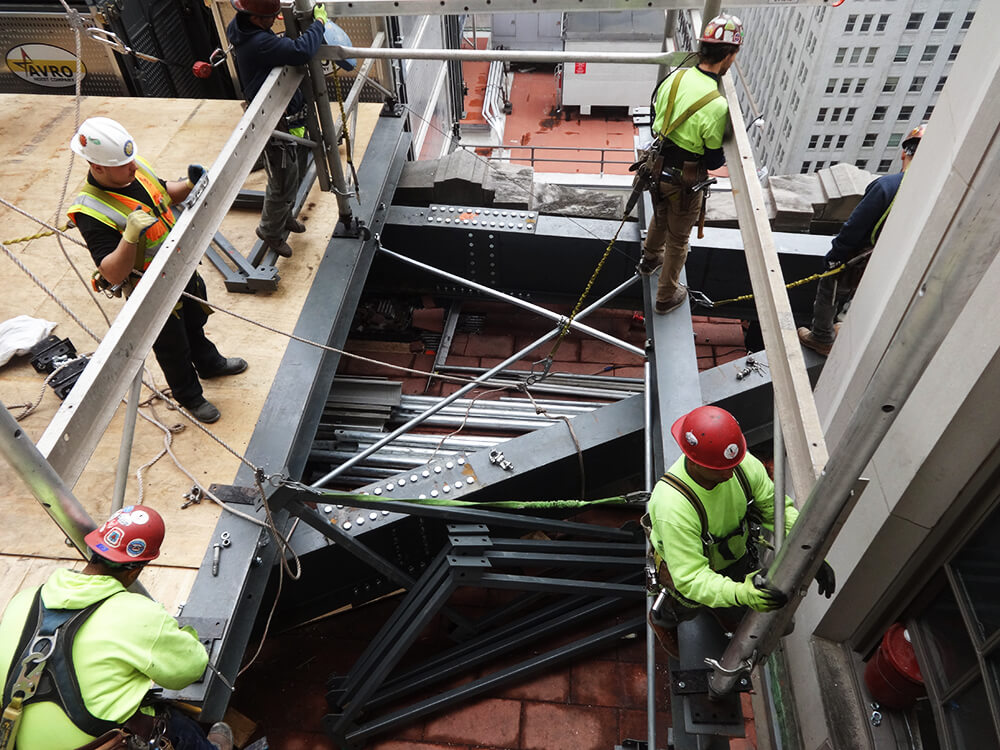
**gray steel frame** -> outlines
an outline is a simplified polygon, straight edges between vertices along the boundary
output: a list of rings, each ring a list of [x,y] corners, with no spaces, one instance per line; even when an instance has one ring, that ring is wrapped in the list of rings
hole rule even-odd
[[[539,4],[534,0],[404,0],[335,0],[327,3],[331,17],[383,16],[402,15],[435,15],[490,14],[508,12],[539,12]],[[568,11],[633,10],[637,4],[624,0],[546,0],[544,11]],[[642,0],[642,8],[661,8],[665,10],[702,9],[705,5],[705,0]],[[726,8],[752,7],[768,4],[761,0],[726,0]],[[830,0],[780,0],[782,5],[819,6],[829,4]]]

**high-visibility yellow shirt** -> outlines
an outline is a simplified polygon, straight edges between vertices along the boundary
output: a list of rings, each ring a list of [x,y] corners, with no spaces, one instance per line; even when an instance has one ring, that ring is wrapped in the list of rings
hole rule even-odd
[[[716,79],[695,67],[676,71],[666,78],[658,88],[654,105],[655,116],[653,126],[654,132],[659,134],[691,106],[708,93],[718,90],[718,83]],[[706,149],[721,149],[728,116],[728,106],[725,97],[719,97],[704,105],[666,137],[682,148],[694,154],[703,155]],[[666,112],[670,92],[674,78],[686,69],[679,85],[671,113]]]

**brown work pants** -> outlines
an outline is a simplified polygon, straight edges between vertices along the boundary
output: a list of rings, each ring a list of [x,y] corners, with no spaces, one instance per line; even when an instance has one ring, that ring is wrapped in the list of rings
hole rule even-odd
[[[670,182],[661,181],[659,185],[660,199],[655,205],[654,215],[649,224],[643,252],[643,259],[654,264],[662,261],[656,298],[657,302],[665,304],[671,301],[680,286],[679,277],[688,256],[690,232],[697,222],[701,210],[702,192],[692,193],[685,188]]]

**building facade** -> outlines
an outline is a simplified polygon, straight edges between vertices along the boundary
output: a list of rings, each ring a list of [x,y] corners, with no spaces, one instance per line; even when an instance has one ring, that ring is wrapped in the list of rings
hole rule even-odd
[[[772,174],[807,173],[844,161],[872,172],[887,173],[899,169],[900,144],[912,128],[929,120],[975,15],[979,0],[871,0],[847,3],[839,7],[756,7],[739,9],[746,31],[746,41],[738,60],[745,119],[749,123],[760,114],[764,125],[750,131],[756,160]]]

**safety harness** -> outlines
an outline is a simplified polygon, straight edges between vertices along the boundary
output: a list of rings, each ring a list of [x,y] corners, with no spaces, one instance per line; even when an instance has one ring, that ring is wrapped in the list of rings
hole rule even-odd
[[[698,111],[716,98],[720,98],[721,94],[717,89],[709,92],[692,104],[676,119],[670,120],[682,77],[691,69],[685,68],[677,72],[672,82],[664,118],[664,122],[670,122],[657,134],[665,138]]]
[[[11,664],[3,693],[4,710],[0,723],[0,750],[13,748],[24,706],[31,703],[49,701],[58,704],[77,728],[96,737],[119,727],[120,723],[97,718],[89,711],[84,703],[73,663],[72,650],[76,634],[93,612],[109,598],[121,592],[115,592],[80,610],[50,609],[43,604],[40,587],[35,595]]]

